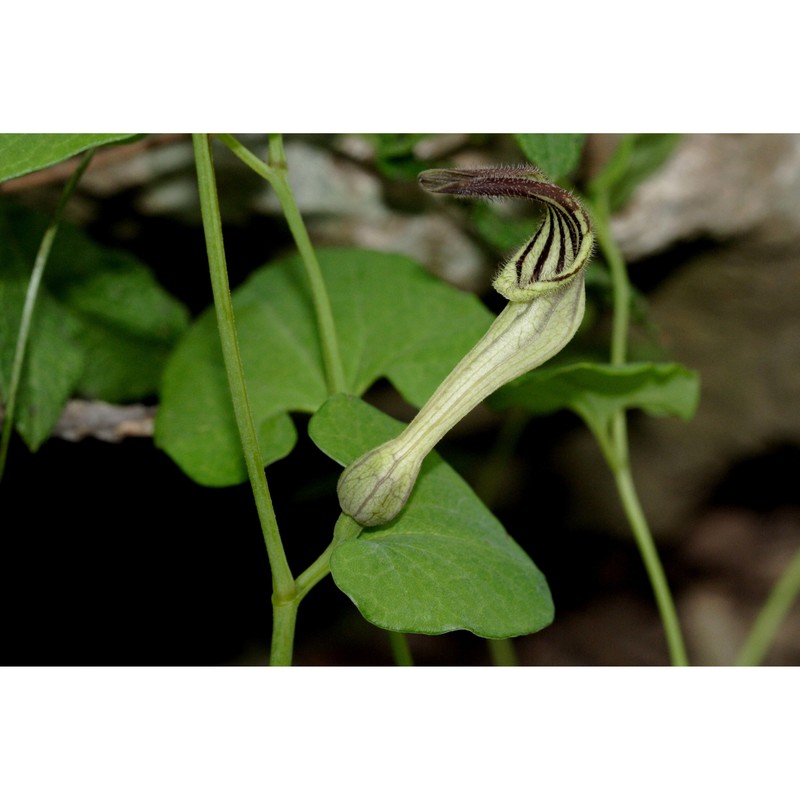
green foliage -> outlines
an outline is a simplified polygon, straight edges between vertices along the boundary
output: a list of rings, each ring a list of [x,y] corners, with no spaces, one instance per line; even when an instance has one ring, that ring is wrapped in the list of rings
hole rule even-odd
[[[165,358],[189,321],[186,309],[157,284],[148,268],[129,255],[97,246],[75,228],[62,223],[54,245],[37,302],[21,383],[16,426],[30,448],[36,450],[48,436],[69,396],[76,394],[116,402],[139,399],[157,392]],[[0,207],[0,388],[5,391],[10,374],[28,280],[46,222],[41,216],[4,202]]]
[[[337,546],[329,564],[336,585],[353,601],[367,620],[389,630],[436,634],[463,629],[488,638],[502,638],[532,633],[550,624],[555,612],[544,576],[467,485],[438,455],[432,453],[426,460],[410,500],[399,517],[389,525],[372,529]],[[338,395],[326,402],[309,423],[309,433],[319,448],[340,464],[348,464],[367,451],[400,433],[405,426],[355,398]]]
[[[602,174],[592,183],[599,188],[601,186],[608,190],[610,210],[617,210],[625,205],[638,185],[662,166],[672,153],[680,138],[680,134],[628,134],[623,137],[618,148],[603,170]]]
[[[427,165],[414,155],[414,147],[420,141],[430,136],[430,134],[365,134],[364,138],[374,147],[376,167],[388,178],[394,180],[415,180],[418,173]]]
[[[542,170],[552,181],[558,181],[570,174],[578,165],[583,147],[586,138],[585,134],[529,134],[515,134],[514,138],[527,159]]]
[[[350,249],[322,249],[317,253],[330,298],[341,349],[348,393],[359,396],[380,377],[387,377],[410,403],[421,406],[450,369],[490,325],[492,317],[476,298],[446,285],[404,256]],[[293,256],[256,271],[233,295],[240,346],[255,426],[278,425],[283,439],[260,438],[266,464],[288,454],[293,444],[287,411],[314,413],[328,397],[314,313],[300,259]],[[213,486],[231,485],[247,480],[213,313],[209,310],[195,324],[176,349],[165,372],[156,430],[157,442],[196,482]]]
[[[532,225],[530,218],[522,219],[510,218],[499,213],[496,206],[488,203],[478,203],[473,207],[471,217],[477,232],[488,245],[499,253],[507,254],[516,249],[530,237]]]
[[[0,134],[0,182],[36,171],[60,162],[91,148],[123,141],[133,138],[134,134]]]
[[[583,363],[559,367],[543,367],[504,387],[493,396],[491,403],[498,410],[514,406],[523,408],[534,414],[548,414],[566,408],[576,412],[593,431],[607,431],[613,417],[624,409],[640,409],[652,415],[674,415],[686,420],[691,419],[699,401],[699,379],[697,373],[678,364],[634,363],[617,366]]]
[[[658,170],[673,152],[675,147],[680,140],[680,134],[641,134],[636,136],[635,142],[628,167],[623,177],[613,186],[611,204],[613,209],[623,207],[636,187],[646,178]]]
[[[33,318],[25,365],[20,385],[15,418],[16,428],[32,451],[37,450],[53,429],[68,398],[74,393],[84,367],[86,355],[79,341],[80,323],[70,311],[46,292],[39,300]],[[15,348],[28,280],[2,272],[0,274],[0,397],[5,405],[11,374]],[[0,256],[3,265],[7,264],[6,259]]]

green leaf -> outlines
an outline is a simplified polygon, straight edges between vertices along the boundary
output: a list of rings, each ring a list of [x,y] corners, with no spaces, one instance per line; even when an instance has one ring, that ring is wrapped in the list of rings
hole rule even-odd
[[[330,297],[342,354],[348,393],[361,396],[378,378],[387,377],[410,404],[421,406],[454,365],[488,328],[493,316],[473,297],[441,282],[405,256],[351,249],[320,249],[318,256]],[[301,260],[294,255],[257,271],[233,295],[239,341],[252,411],[257,427],[273,417],[292,411],[314,413],[328,397],[314,314]],[[247,476],[220,349],[213,309],[209,309],[195,324],[174,351],[164,375],[160,406],[156,424],[156,441],[191,478],[204,485],[223,486],[245,482]],[[291,448],[287,439],[273,451],[285,455]],[[271,443],[262,439],[262,448]]]
[[[36,171],[60,162],[91,148],[132,138],[135,134],[0,134],[0,182]]]
[[[81,342],[86,352],[86,365],[77,389],[80,394],[110,402],[128,402],[157,392],[166,359],[189,322],[187,309],[155,281],[150,269],[125,252],[109,250],[93,243],[76,229],[66,226],[60,229],[45,276],[48,289],[80,319],[82,327]]]
[[[79,323],[71,313],[45,293],[40,297],[35,309],[16,403],[15,427],[32,451],[37,450],[46,439],[57,422],[66,401],[74,391],[82,371],[85,355],[77,340]],[[0,275],[0,396],[5,404],[28,280]]]
[[[624,207],[637,186],[662,166],[672,153],[680,138],[680,134],[631,134],[625,136],[600,175],[593,180],[594,185],[603,185],[608,189],[610,206],[614,210]]]
[[[331,572],[336,585],[351,599],[369,622],[390,630],[434,634],[463,629],[487,638],[503,638],[533,633],[552,623],[554,610],[545,577],[466,484],[435,452],[427,458],[407,506],[391,524],[360,533],[358,538],[342,542],[332,553]],[[308,432],[320,449],[341,464],[350,463],[366,451],[397,435],[404,426],[356,398],[337,395],[330,399],[311,420]]]
[[[76,393],[113,402],[138,399],[156,393],[166,356],[189,320],[185,308],[158,285],[148,269],[131,256],[99,247],[70,225],[62,223],[55,239],[35,309],[18,398],[16,427],[30,448],[35,450],[49,435],[67,399]],[[0,203],[0,392],[5,392],[10,378],[23,304],[34,261],[47,221],[42,216],[8,203]]]
[[[375,133],[377,134],[366,134],[365,138],[375,147],[377,157],[381,159],[387,159],[407,157],[412,155],[415,146],[421,141],[430,136],[430,134],[411,134],[405,133],[393,134],[389,133],[385,134]]]
[[[414,156],[414,148],[418,142],[430,136],[430,134],[366,134],[362,136],[375,148],[375,163],[380,172],[392,180],[415,180],[418,174],[427,164]]]
[[[526,158],[538,167],[554,182],[566,176],[576,168],[579,162],[586,136],[585,134],[515,134],[515,139]]]
[[[487,244],[499,253],[508,254],[517,249],[532,236],[537,227],[535,212],[530,212],[526,219],[508,218],[499,213],[496,205],[485,203],[478,203],[473,206],[471,214],[473,223],[478,233]]]
[[[490,400],[491,406],[499,410],[512,406],[521,407],[535,414],[548,414],[563,409],[570,409],[581,416],[590,428],[597,432],[606,431],[612,418],[619,410],[631,408],[640,409],[652,415],[674,415],[686,420],[692,417],[699,401],[699,378],[697,373],[679,364],[641,363],[618,366],[585,363],[537,369],[515,382],[499,390]]]

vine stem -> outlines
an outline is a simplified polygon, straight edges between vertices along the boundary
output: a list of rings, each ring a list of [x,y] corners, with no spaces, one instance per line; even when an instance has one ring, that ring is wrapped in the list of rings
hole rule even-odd
[[[512,639],[489,639],[487,642],[492,662],[494,666],[519,666],[519,660],[517,656],[515,647]]]
[[[345,515],[341,515],[335,527],[333,540],[318,558],[295,580],[295,595],[277,604],[274,600],[273,635],[271,662],[275,665],[291,663],[293,641],[296,617],[300,602],[313,587],[330,573],[330,559],[336,547],[344,541],[358,536],[362,529],[355,521]]]
[[[217,134],[218,139],[235,155],[269,183],[275,192],[303,262],[309,282],[319,331],[321,348],[329,394],[345,392],[347,387],[330,300],[318,260],[290,186],[282,137],[279,133],[269,135],[269,164],[265,163],[229,134]]]
[[[413,656],[406,635],[400,632],[394,631],[388,631],[391,648],[394,660],[397,666],[414,666]]]
[[[619,496],[650,581],[661,618],[671,662],[675,666],[687,666],[689,662],[673,598],[648,524],[637,493],[630,467],[626,411],[620,410],[611,419],[609,440],[595,432],[613,475]],[[626,363],[631,291],[624,259],[612,236],[610,228],[610,206],[606,189],[600,181],[595,183],[592,201],[590,205],[598,244],[606,260],[611,274],[614,298],[614,309],[610,358],[612,364],[619,366]]]
[[[670,590],[655,544],[640,503],[635,487],[630,469],[626,460],[624,466],[614,469],[614,477],[619,495],[651,584],[662,621],[671,661],[674,666],[688,666],[688,659],[677,614]],[[622,414],[622,434],[624,437],[625,419]]]
[[[630,307],[631,291],[625,262],[611,232],[609,223],[611,215],[607,194],[603,193],[596,197],[592,205],[593,217],[598,245],[606,259],[612,279],[614,312],[612,322],[612,333],[610,353],[611,364],[618,366],[626,363],[628,333],[630,322]]]
[[[23,307],[8,390],[0,446],[0,481],[3,477],[14,420],[16,401],[19,389],[35,306],[44,272],[62,216],[65,206],[94,155],[97,148],[91,148],[86,152],[64,188],[55,211],[44,234],[36,256]]]
[[[291,663],[295,621],[297,608],[295,583],[285,555],[263,466],[263,462],[250,406],[238,342],[224,249],[220,211],[210,142],[207,134],[192,134],[203,223],[215,306],[223,356],[236,420],[246,464],[271,568],[273,587],[273,632],[270,664],[287,665]]]
[[[761,663],[784,618],[800,592],[800,549],[798,551],[774,587],[758,616],[735,662],[737,666],[755,666]]]

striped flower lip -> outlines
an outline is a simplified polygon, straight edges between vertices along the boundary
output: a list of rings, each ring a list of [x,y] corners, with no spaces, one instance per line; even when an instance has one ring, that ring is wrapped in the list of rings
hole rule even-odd
[[[544,218],[538,230],[501,269],[493,286],[510,301],[487,331],[444,380],[402,434],[367,453],[346,468],[339,479],[337,490],[342,510],[364,527],[388,524],[403,510],[416,482],[423,460],[439,441],[463,417],[498,388],[552,358],[572,339],[583,317],[585,300],[583,269],[591,256],[593,241],[590,219],[579,202],[566,191],[548,181],[533,167],[502,167],[481,169],[440,169],[423,172],[419,178],[421,186],[429,191],[467,197],[519,197],[539,201],[545,208]]]
[[[494,280],[494,289],[511,301],[526,301],[572,278],[590,259],[593,247],[593,238],[590,219],[580,203],[566,190],[548,181],[541,171],[531,166],[512,166],[463,169],[436,169],[423,172],[419,175],[419,185],[430,192],[465,197],[506,197],[532,200],[544,206],[545,216],[537,232],[503,266]]]

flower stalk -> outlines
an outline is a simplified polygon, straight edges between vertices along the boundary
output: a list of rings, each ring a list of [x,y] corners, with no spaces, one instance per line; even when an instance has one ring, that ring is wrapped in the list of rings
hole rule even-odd
[[[520,197],[540,202],[546,211],[538,231],[502,266],[492,286],[510,301],[482,338],[443,381],[419,413],[399,436],[362,456],[343,472],[337,488],[342,510],[366,528],[390,522],[404,508],[426,456],[456,423],[498,388],[551,359],[572,339],[583,317],[585,301],[583,269],[591,257],[593,242],[591,223],[584,209],[568,192],[548,182],[533,167],[428,170],[420,175],[420,185],[429,191],[465,197]]]

